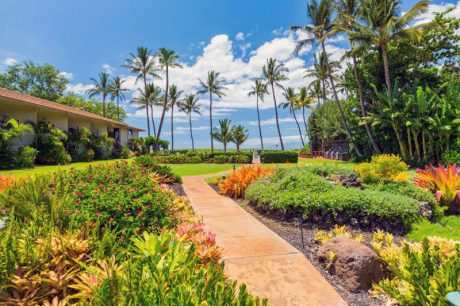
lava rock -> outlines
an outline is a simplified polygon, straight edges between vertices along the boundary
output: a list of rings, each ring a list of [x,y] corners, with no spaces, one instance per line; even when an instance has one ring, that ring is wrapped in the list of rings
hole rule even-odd
[[[317,253],[319,262],[332,274],[336,275],[344,281],[344,285],[350,292],[357,292],[361,290],[367,290],[371,287],[373,282],[377,282],[384,277],[384,270],[381,262],[376,253],[371,249],[365,245],[354,240],[343,237],[334,237],[319,248]],[[332,263],[330,255],[334,254]]]

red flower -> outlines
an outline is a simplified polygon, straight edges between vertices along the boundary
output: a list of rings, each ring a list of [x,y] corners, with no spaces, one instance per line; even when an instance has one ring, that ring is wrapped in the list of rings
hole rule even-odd
[[[80,213],[80,212],[77,208],[75,211],[75,215],[79,215]]]
[[[69,216],[67,215],[69,215],[69,210],[67,208],[65,211],[65,215]]]
[[[99,217],[101,213],[102,212],[98,211],[96,213],[96,217]]]

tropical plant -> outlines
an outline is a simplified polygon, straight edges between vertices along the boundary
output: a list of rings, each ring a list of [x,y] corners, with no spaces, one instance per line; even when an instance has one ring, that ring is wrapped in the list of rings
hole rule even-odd
[[[413,25],[413,22],[418,16],[427,11],[430,0],[423,0],[418,2],[414,5],[401,16],[398,16],[400,0],[362,0],[361,5],[361,14],[359,19],[363,24],[353,19],[353,29],[349,33],[350,39],[358,44],[365,45],[374,45],[378,47],[381,53],[387,90],[392,90],[392,84],[391,73],[389,69],[388,56],[388,46],[391,42],[400,40],[405,41],[419,41],[421,38],[423,24]]]
[[[38,121],[37,123],[29,122],[29,123],[33,128],[35,135],[35,146],[38,151],[38,154],[36,160],[38,164],[67,164],[71,162],[71,156],[67,152],[64,144],[67,140],[67,135],[63,131],[59,129],[54,127],[51,123],[44,121]]]
[[[124,67],[130,70],[131,73],[137,74],[136,78],[136,82],[142,79],[144,86],[144,93],[148,92],[147,87],[147,78],[150,77],[154,80],[160,78],[158,74],[159,69],[156,65],[154,55],[151,50],[145,47],[137,47],[137,54],[130,53],[131,58],[127,59]],[[146,104],[145,107],[146,111],[147,127],[148,136],[151,136],[149,113],[148,104]],[[147,100],[144,102],[147,103]]]
[[[302,144],[302,146],[305,146],[304,138],[295,112],[298,107],[298,96],[295,92],[294,88],[290,87],[287,87],[282,95],[286,98],[286,102],[280,104],[279,107],[284,108],[282,109],[289,108],[289,112],[293,115],[295,121],[298,128],[299,134]]]
[[[284,144],[282,138],[279,122],[278,111],[278,107],[275,94],[275,87],[280,87],[278,88],[285,89],[280,82],[288,80],[288,77],[284,74],[289,70],[282,63],[278,64],[276,59],[268,58],[266,63],[263,67],[262,72],[267,85],[270,85],[272,93],[275,109],[275,115],[277,127],[278,134],[280,142],[281,148],[284,152]]]
[[[13,185],[14,181],[14,178],[9,176],[0,175],[0,192],[1,192],[7,187]]]
[[[105,72],[103,72],[98,75],[98,79],[92,78],[90,79],[93,83],[93,87],[87,90],[86,92],[91,100],[94,96],[100,95],[102,96],[103,116],[106,117],[106,98],[112,91],[111,80],[110,82],[109,74]]]
[[[188,115],[189,119],[190,134],[192,146],[192,151],[196,150],[195,149],[194,146],[194,141],[192,127],[192,114],[194,113],[201,116],[201,114],[200,110],[202,106],[202,105],[198,103],[198,99],[196,95],[194,94],[189,94],[185,96],[185,98],[181,101],[180,101],[178,105],[180,110]]]
[[[323,51],[318,54],[320,55],[314,54],[314,59],[313,68],[307,69],[306,74],[302,77],[307,78],[313,78],[312,83],[318,84],[320,88],[320,96],[323,103],[327,100],[328,88],[330,85],[328,79],[327,56]],[[332,61],[328,63],[331,70],[334,75],[339,68],[340,68],[340,64],[336,61]]]
[[[266,168],[262,165],[244,166],[241,168],[234,171],[221,183],[218,186],[221,193],[227,196],[235,198],[239,198],[243,197],[246,189],[254,182],[258,179],[265,176],[272,174],[275,170],[274,168]]]
[[[208,71],[206,82],[199,79],[201,89],[198,92],[198,94],[209,94],[209,104],[210,108],[209,112],[210,116],[210,125],[211,147],[211,151],[214,151],[213,132],[212,108],[213,102],[213,95],[215,95],[219,98],[225,96],[224,90],[227,88],[224,85],[224,79],[220,78],[220,73],[213,71]]]
[[[178,64],[179,56],[174,50],[164,48],[160,48],[155,54],[159,62],[160,68],[165,70],[166,81],[165,86],[165,93],[163,99],[163,108],[161,117],[156,137],[159,141],[161,138],[161,132],[164,120],[165,114],[169,106],[169,69],[178,68],[182,68],[182,65]]]
[[[0,126],[0,168],[6,167],[7,168],[16,166],[18,161],[14,158],[15,155],[13,151],[13,141],[23,136],[27,132],[33,131],[31,126],[28,124],[20,124],[17,120],[13,119],[9,119],[7,122]]]
[[[417,174],[414,178],[414,183],[415,185],[430,191],[435,194],[437,199],[440,203],[448,206],[454,204],[455,201],[460,200],[460,174],[455,163],[446,167],[440,165],[437,167],[426,165],[425,170],[417,169]]]
[[[314,98],[313,97],[309,95],[307,87],[301,87],[298,94],[297,101],[297,106],[301,108],[302,110],[302,114],[305,130],[306,132],[308,128],[307,125],[305,110],[307,109],[311,109],[314,102]]]
[[[264,149],[262,133],[260,118],[259,105],[259,100],[263,102],[266,94],[269,94],[267,88],[266,84],[263,84],[262,80],[257,79],[255,81],[254,79],[254,84],[251,88],[251,90],[248,94],[249,97],[254,95],[255,97],[256,95],[256,104],[258,123],[260,140],[261,142],[261,147],[262,151]]]
[[[426,238],[420,243],[414,243],[403,240],[402,245],[397,244],[393,236],[387,233],[378,232],[373,235],[373,241],[372,245],[381,259],[385,262],[395,277],[391,279],[387,278],[374,285],[374,291],[379,294],[383,293],[388,295],[394,299],[402,305],[447,305],[449,304],[446,298],[447,293],[460,290],[460,280],[458,276],[460,273],[460,243],[458,242],[437,237],[430,237]]]
[[[123,85],[125,82],[125,80],[123,80],[118,76],[117,76],[113,78],[111,86],[111,96],[112,100],[116,99],[117,103],[116,102],[117,108],[117,121],[121,121],[120,118],[120,104],[119,106],[120,101],[122,101],[126,99],[124,92],[128,90],[129,89],[124,88]]]
[[[362,163],[358,165],[355,169],[356,173],[361,180],[367,183],[398,182],[404,182],[409,179],[405,173],[410,167],[397,155],[385,154],[371,156],[373,157],[370,163]]]
[[[181,102],[180,98],[183,93],[183,91],[178,89],[176,85],[171,85],[169,91],[169,107],[167,107],[171,109],[171,119],[170,123],[171,129],[171,150],[174,150],[174,120],[173,122],[174,114],[174,107],[177,103]]]
[[[153,83],[148,83],[144,89],[138,88],[135,95],[130,102],[134,104],[138,105],[137,109],[144,109],[149,108],[150,112],[153,129],[154,134],[156,134],[156,129],[153,116],[153,106],[157,103],[158,97],[160,93],[160,89],[155,87]]]
[[[238,153],[240,150],[240,146],[248,139],[249,135],[248,131],[241,125],[236,125],[238,126],[233,126],[231,130],[231,139],[230,141],[234,143],[236,145],[237,151]]]
[[[84,127],[76,130],[68,134],[66,145],[67,152],[69,153],[73,161],[91,161],[92,159],[88,160],[87,158],[84,158],[87,151],[90,150],[89,145],[91,142],[91,138],[92,134],[90,130]],[[94,151],[93,154],[94,156]]]
[[[227,144],[232,141],[232,133],[231,120],[229,120],[225,118],[226,119],[223,119],[219,120],[219,127],[220,128],[214,127],[212,133],[212,137],[223,144],[224,148],[224,152],[226,152],[227,148]]]
[[[334,81],[333,70],[330,64],[326,50],[325,41],[336,33],[335,23],[333,19],[333,15],[336,8],[336,3],[332,0],[311,0],[307,6],[307,13],[312,23],[304,26],[294,26],[290,28],[295,31],[302,31],[308,33],[308,37],[299,41],[294,51],[296,55],[306,46],[315,41],[320,44],[322,53],[324,57],[324,62],[335,102],[339,110],[342,123],[351,142],[354,143],[353,137],[351,131],[347,122],[340,102],[338,96]],[[355,144],[353,147],[358,157],[362,157],[362,153]]]

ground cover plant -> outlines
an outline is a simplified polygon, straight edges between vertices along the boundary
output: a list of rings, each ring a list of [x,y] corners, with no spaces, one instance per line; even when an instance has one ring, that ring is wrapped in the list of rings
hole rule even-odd
[[[221,253],[215,243],[215,236],[204,231],[185,198],[176,196],[170,188],[161,182],[161,176],[147,168],[136,163],[119,162],[52,175],[36,176],[9,186],[0,195],[0,209],[6,228],[0,232],[0,297],[0,302],[7,305],[26,304],[82,304],[117,305],[154,303],[159,304],[259,305],[265,303],[250,295],[244,286],[237,288],[236,283],[227,280],[219,263]]]
[[[386,228],[400,229],[404,223],[410,224],[419,218],[419,202],[415,199],[402,195],[375,190],[362,190],[358,188],[349,188],[339,185],[333,184],[322,177],[313,173],[307,168],[294,167],[296,168],[278,169],[273,175],[258,180],[247,189],[245,197],[249,202],[262,209],[286,216],[299,216],[314,221],[320,221],[324,223],[331,223],[335,222],[341,224],[352,221],[364,226],[382,226]]]

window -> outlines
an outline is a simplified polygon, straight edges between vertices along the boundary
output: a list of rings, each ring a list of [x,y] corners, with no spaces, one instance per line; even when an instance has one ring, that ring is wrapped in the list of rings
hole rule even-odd
[[[128,130],[128,135],[131,136],[133,136],[133,130],[131,129]]]

